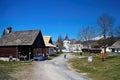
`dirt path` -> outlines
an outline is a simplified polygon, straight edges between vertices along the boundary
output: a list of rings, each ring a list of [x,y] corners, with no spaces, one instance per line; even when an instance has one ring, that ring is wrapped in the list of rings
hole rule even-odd
[[[20,80],[89,80],[87,77],[83,76],[82,76],[79,74],[71,70],[67,67],[66,62],[71,56],[68,54],[67,55],[67,59],[64,59],[62,54],[61,56],[60,56],[52,60],[42,61],[34,62],[35,65],[34,68],[33,68],[29,70],[26,69],[26,70],[20,73],[22,75],[17,79]]]

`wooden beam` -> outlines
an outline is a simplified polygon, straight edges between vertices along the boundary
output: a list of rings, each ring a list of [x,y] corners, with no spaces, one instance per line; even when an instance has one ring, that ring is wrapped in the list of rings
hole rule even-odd
[[[16,62],[18,58],[18,47],[16,47]]]

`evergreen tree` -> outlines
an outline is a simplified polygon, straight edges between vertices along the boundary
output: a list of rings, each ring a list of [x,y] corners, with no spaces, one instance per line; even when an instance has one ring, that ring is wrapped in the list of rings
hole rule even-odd
[[[61,35],[59,35],[58,38],[57,42],[58,46],[58,47],[60,50],[60,52],[62,52],[63,44],[63,39]]]
[[[5,30],[4,28],[2,35],[2,38],[5,34]]]

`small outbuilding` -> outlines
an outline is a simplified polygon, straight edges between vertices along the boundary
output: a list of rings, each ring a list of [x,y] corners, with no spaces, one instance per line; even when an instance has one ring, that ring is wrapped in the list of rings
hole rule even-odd
[[[112,49],[112,52],[120,52],[120,40],[117,41],[109,48]]]
[[[47,52],[50,56],[51,55],[55,54],[54,49],[55,51],[56,46],[54,45],[52,41],[52,37],[50,36],[43,36],[45,45],[46,47],[46,54]]]

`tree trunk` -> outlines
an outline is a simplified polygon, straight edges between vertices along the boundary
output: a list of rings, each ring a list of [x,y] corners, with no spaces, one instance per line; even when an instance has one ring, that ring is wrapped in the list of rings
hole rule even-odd
[[[106,53],[106,35],[104,33],[104,53]]]

